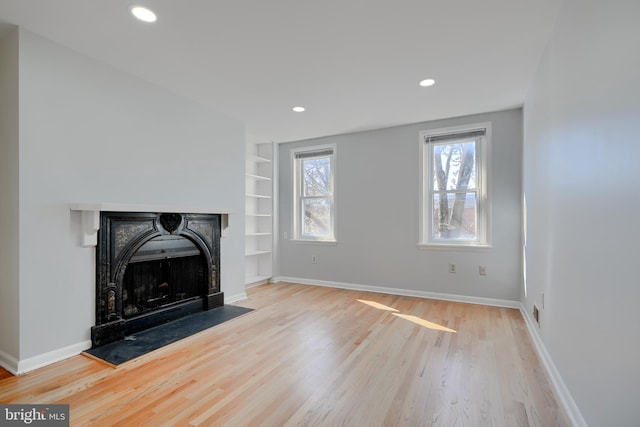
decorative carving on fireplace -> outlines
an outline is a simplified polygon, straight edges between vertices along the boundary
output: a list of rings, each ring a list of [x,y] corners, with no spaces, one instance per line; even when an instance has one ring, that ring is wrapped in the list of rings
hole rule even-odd
[[[220,288],[220,215],[216,214],[120,212],[101,212],[96,259],[96,324],[91,331],[93,347],[121,339],[130,334],[196,312],[223,305],[224,298]]]
[[[177,229],[181,222],[182,218],[180,214],[176,213],[166,213],[160,215],[160,221],[164,229],[170,233],[172,233]]]

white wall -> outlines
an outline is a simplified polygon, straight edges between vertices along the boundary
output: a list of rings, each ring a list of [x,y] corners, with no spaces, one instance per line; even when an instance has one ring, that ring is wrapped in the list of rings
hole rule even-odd
[[[520,235],[522,117],[521,109],[484,114],[283,144],[279,145],[279,212],[280,218],[279,277],[386,288],[415,292],[424,292],[517,301],[521,282]],[[419,237],[419,132],[423,130],[477,123],[491,121],[493,131],[491,168],[492,196],[492,249],[472,251],[422,250],[417,248]],[[298,243],[283,238],[286,231],[291,236],[292,213],[291,148],[335,142],[337,150],[337,245]],[[457,263],[457,274],[448,273],[448,263]],[[478,265],[487,266],[487,277],[478,275]],[[310,263],[312,255],[317,256],[317,264]]]
[[[222,240],[221,287],[227,297],[244,292],[244,126],[236,121],[21,29],[20,38],[20,352],[21,369],[28,369],[86,345],[94,321],[95,273],[95,249],[80,247],[80,214],[68,210],[71,202],[112,202],[224,208],[233,210],[228,236]]]
[[[19,216],[18,204],[19,200],[18,189],[18,84],[18,31],[16,29],[0,39],[0,231],[0,320],[0,362],[15,364],[19,356],[19,314],[18,310],[19,292],[19,273],[18,264],[19,236],[18,232]]]
[[[640,238],[640,167],[640,141],[638,123],[640,116],[640,24],[640,2],[633,1],[566,0],[558,20],[555,34],[537,73],[524,107],[524,189],[527,201],[527,280],[522,300],[528,314],[535,303],[540,303],[540,293],[545,292],[545,307],[541,311],[540,335],[553,361],[586,422],[591,426],[630,426],[639,424],[638,386],[640,382],[640,282],[637,270]]]

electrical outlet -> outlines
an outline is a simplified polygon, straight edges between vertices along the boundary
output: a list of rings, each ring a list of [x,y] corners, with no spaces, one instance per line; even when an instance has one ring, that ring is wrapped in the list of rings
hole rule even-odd
[[[479,275],[487,275],[486,267],[484,266],[479,266]]]
[[[315,255],[311,257],[311,262],[314,264],[318,263],[317,262],[317,258]]]
[[[536,322],[536,323],[540,324],[539,317],[539,310],[537,306],[535,305],[534,304],[533,311],[533,317]]]
[[[449,264],[449,273],[456,273],[456,264]]]

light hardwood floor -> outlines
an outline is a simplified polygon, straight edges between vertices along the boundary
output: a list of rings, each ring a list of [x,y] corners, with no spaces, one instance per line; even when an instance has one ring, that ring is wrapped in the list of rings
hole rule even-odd
[[[567,426],[571,425],[557,403],[544,370],[537,357],[519,310],[285,283],[277,283],[248,289],[249,298],[237,304],[257,310],[115,368],[80,355],[19,377],[0,375],[0,403],[70,403],[71,426],[145,426],[360,426]]]

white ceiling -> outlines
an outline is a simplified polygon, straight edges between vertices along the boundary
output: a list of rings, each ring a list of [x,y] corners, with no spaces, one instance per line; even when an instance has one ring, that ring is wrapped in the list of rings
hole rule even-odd
[[[129,12],[130,0],[0,0],[0,22],[15,24],[245,122],[249,134],[264,140],[282,142],[504,109],[520,106],[551,33],[561,0],[141,0],[136,3],[151,7],[159,17],[155,24],[145,24],[133,19]],[[436,85],[429,88],[418,87],[418,81],[428,77],[436,79]],[[294,114],[290,107],[304,105],[308,111]]]

